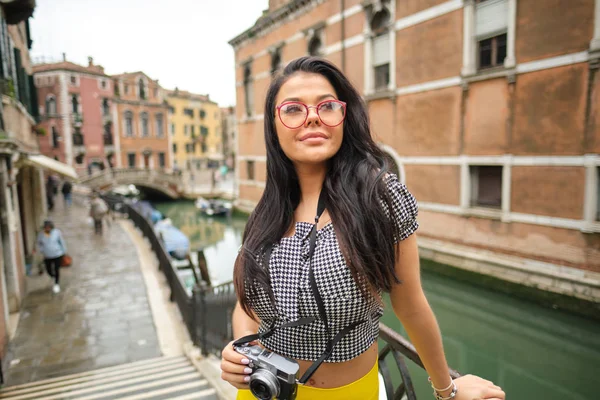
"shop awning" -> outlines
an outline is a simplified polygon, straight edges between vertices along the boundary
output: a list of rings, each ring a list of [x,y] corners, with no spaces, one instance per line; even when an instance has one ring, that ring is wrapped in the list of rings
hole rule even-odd
[[[27,155],[26,163],[45,169],[49,170],[63,176],[76,180],[78,179],[78,176],[73,168],[61,162],[55,160],[49,157],[42,155]]]

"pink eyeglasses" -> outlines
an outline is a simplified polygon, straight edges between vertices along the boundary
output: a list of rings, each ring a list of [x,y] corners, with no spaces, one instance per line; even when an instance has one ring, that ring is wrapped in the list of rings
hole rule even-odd
[[[339,125],[344,121],[346,114],[346,103],[338,100],[329,99],[321,102],[315,106],[309,106],[301,102],[294,101],[286,102],[276,107],[279,118],[284,126],[290,129],[296,129],[304,125],[308,117],[309,112],[309,108],[315,108],[320,121],[325,125],[329,127],[334,127]]]

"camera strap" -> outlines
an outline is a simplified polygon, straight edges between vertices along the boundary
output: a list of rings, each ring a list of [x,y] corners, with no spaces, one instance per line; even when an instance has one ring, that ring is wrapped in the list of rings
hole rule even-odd
[[[298,381],[299,384],[305,384],[316,371],[321,364],[331,356],[334,347],[340,340],[357,326],[367,321],[365,320],[357,321],[347,326],[331,338],[331,332],[323,300],[318,289],[314,273],[312,260],[316,245],[317,234],[319,218],[321,217],[325,209],[325,190],[322,189],[318,200],[317,213],[315,217],[315,222],[311,229],[309,236],[309,252],[308,256],[309,264],[309,279],[312,291],[318,307],[319,315],[324,325],[329,342],[327,342],[325,351],[306,371]],[[268,338],[278,330],[282,328],[289,328],[309,324],[315,321],[316,317],[306,317],[275,327],[275,320],[268,330],[262,333],[248,335],[238,339],[233,344],[237,346],[259,339]],[[273,245],[269,245],[265,250],[264,266],[268,268]]]

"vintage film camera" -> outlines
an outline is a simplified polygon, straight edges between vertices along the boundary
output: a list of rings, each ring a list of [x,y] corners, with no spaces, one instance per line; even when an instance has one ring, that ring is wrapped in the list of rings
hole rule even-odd
[[[242,345],[233,347],[237,352],[245,356],[250,360],[249,367],[254,370],[250,377],[249,387],[252,393],[257,399],[266,400],[276,399],[283,400],[292,400],[296,399],[297,389],[297,376],[299,369],[299,365],[295,360],[279,355],[255,345]]]

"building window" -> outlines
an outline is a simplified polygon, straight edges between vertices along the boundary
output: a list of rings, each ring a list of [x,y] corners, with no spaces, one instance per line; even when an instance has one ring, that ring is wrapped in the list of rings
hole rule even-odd
[[[200,126],[200,134],[204,137],[208,136],[209,130],[206,126]]]
[[[206,112],[202,109],[201,108],[199,112],[200,114],[200,118],[203,120],[206,116]]]
[[[148,137],[149,135],[149,126],[148,115],[145,111],[140,114],[141,124],[142,137]]]
[[[156,128],[156,133],[157,137],[161,137],[164,135],[163,124],[163,114],[156,114],[155,118]]]
[[[310,38],[308,42],[308,51],[309,55],[314,56],[319,56],[323,55],[323,38],[322,40],[323,29],[318,29],[313,31],[311,35],[309,35]]]
[[[271,63],[270,72],[272,77],[274,77],[281,68],[282,66],[281,52],[280,48],[279,48],[272,50],[271,57]]]
[[[131,168],[135,168],[136,164],[136,154],[134,153],[128,153],[127,155],[128,163],[128,167]]]
[[[174,136],[175,134],[175,124],[171,123],[170,126],[170,132],[171,136]]]
[[[165,168],[166,163],[165,162],[165,153],[163,152],[159,152],[158,155],[158,159],[159,167],[161,168]]]
[[[253,113],[254,98],[253,89],[252,75],[251,68],[251,64],[247,63],[244,67],[244,92],[245,100],[246,116],[251,117]]]
[[[75,94],[73,94],[72,97],[72,110],[73,114],[77,114],[79,113],[79,109],[78,96]]]
[[[46,115],[51,116],[55,115],[57,114],[56,105],[56,101],[55,97],[51,95],[46,98]]]
[[[202,153],[206,153],[207,151],[207,147],[206,142],[202,141],[204,142],[201,142],[201,149]]]
[[[75,160],[76,164],[80,165],[84,164],[84,160],[85,154],[83,153],[79,153],[75,158]]]
[[[59,147],[59,135],[57,131],[55,126],[52,126],[51,130],[52,132],[52,147],[56,149],[57,148]]]
[[[143,79],[140,78],[138,82],[139,92],[139,97],[140,99],[145,100],[146,98],[145,87]]]
[[[185,146],[186,152],[187,153],[189,154],[191,151],[191,145],[188,143],[187,142]]]
[[[482,40],[478,42],[478,61],[479,69],[482,69],[503,66],[507,53],[507,37],[506,33],[492,38]]]
[[[104,89],[106,89],[107,85],[107,82],[105,80],[101,80],[100,85],[101,83],[101,88]]]
[[[125,115],[125,131],[126,137],[133,137],[133,113],[130,111],[126,111],[124,115]]]
[[[190,125],[191,132],[189,133],[191,133],[191,137],[194,138],[195,138],[195,127],[194,125]]]
[[[192,109],[187,108],[185,109],[184,110],[184,115],[186,115],[190,117],[191,118],[195,117],[194,116],[194,110]]]
[[[175,113],[175,108],[171,106],[168,107],[169,111],[169,115],[170,113],[171,115]]]
[[[188,136],[188,125],[184,125],[184,135],[187,136]]]
[[[73,75],[71,75],[70,78],[70,82],[72,85],[76,85],[77,83],[77,77]]]
[[[158,88],[155,87],[153,90],[153,96],[154,98],[158,98]]]
[[[503,166],[470,166],[471,188],[471,206],[476,206],[500,209],[502,204],[502,178]]]
[[[172,149],[174,154],[178,153],[177,152],[177,144],[175,143],[173,144],[172,145]]]
[[[104,136],[103,134],[104,145],[113,145],[112,125],[110,122],[109,122],[104,125]]]
[[[255,178],[255,174],[254,176],[255,170],[255,162],[252,160],[247,160],[246,163],[246,167],[247,179],[250,180],[254,180]]]
[[[108,116],[110,112],[109,102],[108,99],[104,98],[102,102],[102,111],[104,116]]]
[[[129,93],[129,86],[126,82],[124,85],[124,93],[127,94]]]
[[[114,82],[113,80],[114,93],[116,97],[120,96],[120,93],[119,82],[115,80]]]
[[[390,82],[390,36],[394,32],[389,30],[391,18],[391,14],[386,6],[382,6],[378,11],[371,10],[370,28],[373,35],[372,42],[372,57],[373,79],[373,87],[375,91],[385,90],[388,89]]]

